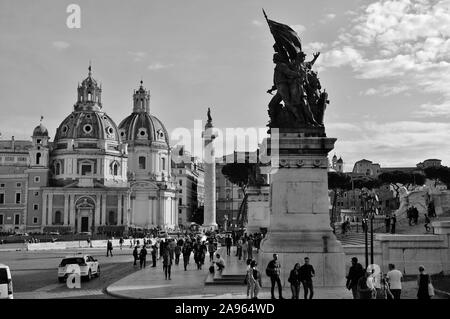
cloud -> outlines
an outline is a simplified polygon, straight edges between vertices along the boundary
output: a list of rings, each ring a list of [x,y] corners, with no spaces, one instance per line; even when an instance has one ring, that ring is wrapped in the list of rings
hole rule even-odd
[[[52,46],[58,50],[62,50],[67,49],[70,45],[69,43],[62,41],[54,41],[53,43],[52,41]]]
[[[420,106],[420,110],[413,112],[413,116],[417,118],[442,118],[442,117],[446,118],[450,118],[450,101],[445,101],[445,102],[438,104],[427,103],[423,104]]]
[[[401,121],[385,123],[381,123],[370,121],[364,121],[357,125],[360,131],[355,132],[347,129],[344,123],[340,123],[337,127],[327,126],[327,136],[340,136],[336,144],[336,152],[342,155],[345,162],[350,163],[365,158],[379,163],[383,166],[412,166],[426,158],[440,158],[445,162],[450,162],[450,155],[441,151],[443,146],[449,144],[447,136],[450,131],[450,123],[434,122],[406,121]],[[348,129],[354,125],[354,123],[349,123]]]
[[[331,49],[327,52],[323,53],[317,64],[322,70],[328,68],[349,67],[354,73],[356,78],[367,80],[377,79],[385,83],[380,86],[369,89],[363,94],[370,95],[380,94],[386,96],[408,91],[418,94],[435,94],[441,98],[450,99],[450,30],[450,0],[425,1],[421,0],[380,0],[360,8],[357,15],[350,20],[350,24],[341,31],[337,41],[332,44]],[[446,113],[446,107],[439,105],[421,109],[418,114],[424,115],[434,111],[437,115]],[[385,82],[392,83],[391,88]]]
[[[252,24],[259,27],[264,25],[263,24],[261,21],[257,20],[252,20]]]
[[[321,42],[308,42],[310,43],[306,43],[303,48],[305,52],[313,52],[320,51],[328,46],[326,45],[328,44]]]
[[[336,14],[332,13],[329,13],[325,15],[320,21],[322,23],[326,23],[336,18]]]
[[[174,66],[174,64],[165,64],[157,62],[148,66],[148,69],[151,70],[158,70],[163,69],[170,68]]]
[[[147,55],[147,53],[145,52],[139,51],[135,52],[131,51],[126,52],[132,57],[134,62],[139,62],[143,60]]]
[[[300,35],[306,30],[306,27],[300,24],[295,24],[297,25],[291,25],[290,27],[296,32]]]

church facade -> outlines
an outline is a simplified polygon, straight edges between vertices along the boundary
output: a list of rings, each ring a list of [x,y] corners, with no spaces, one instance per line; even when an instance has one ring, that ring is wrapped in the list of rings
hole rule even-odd
[[[177,192],[175,182],[171,175],[169,136],[163,123],[149,113],[150,95],[142,86],[134,92],[132,113],[117,126],[103,109],[101,97],[102,89],[92,76],[91,67],[88,76],[78,87],[78,96],[72,112],[63,120],[57,129],[55,139],[51,142],[47,129],[41,124],[34,129],[31,142],[22,140],[21,158],[26,158],[24,165],[0,165],[0,181],[8,179],[15,181],[14,174],[23,181],[22,198],[12,198],[11,203],[7,203],[8,195],[16,191],[4,186],[15,183],[2,183],[2,203],[0,203],[0,231],[11,231],[77,233],[86,232],[124,234],[131,228],[152,228],[158,226],[171,229],[177,226]],[[0,159],[3,164],[2,153],[11,158],[17,151],[15,146],[11,149],[2,141],[4,146],[0,153]],[[8,215],[8,204],[16,204],[16,212],[12,218]]]

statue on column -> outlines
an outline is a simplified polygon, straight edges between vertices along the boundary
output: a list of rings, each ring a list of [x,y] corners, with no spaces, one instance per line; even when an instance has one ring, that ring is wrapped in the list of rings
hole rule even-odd
[[[311,61],[305,62],[306,55],[302,50],[301,45],[301,41],[297,33],[288,26],[268,19],[263,9],[265,17],[275,41],[274,48],[273,62],[275,63],[274,76],[274,83],[271,89],[266,92],[270,94],[274,91],[277,91],[269,103],[269,108],[268,112],[270,117],[269,127],[284,128],[324,127],[323,120],[325,108],[329,102],[327,93],[321,90],[320,82],[316,72],[312,71],[313,66],[321,52],[314,53]]]

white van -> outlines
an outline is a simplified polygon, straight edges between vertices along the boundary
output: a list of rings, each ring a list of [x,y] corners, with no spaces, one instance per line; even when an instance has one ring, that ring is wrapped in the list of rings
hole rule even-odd
[[[0,264],[0,299],[13,299],[13,290],[11,273],[9,267],[3,264]]]

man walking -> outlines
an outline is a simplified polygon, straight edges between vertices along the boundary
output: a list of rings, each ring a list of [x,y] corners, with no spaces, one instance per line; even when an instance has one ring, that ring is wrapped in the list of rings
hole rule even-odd
[[[138,259],[138,249],[136,245],[133,251],[134,263],[133,265],[135,266],[137,265],[136,262]]]
[[[351,290],[353,295],[354,300],[355,299],[359,299],[358,289],[357,284],[358,284],[358,280],[363,276],[364,276],[364,270],[362,266],[358,261],[357,257],[352,257],[351,262],[352,266],[350,267],[349,272],[347,276],[347,281],[346,285],[347,289]]]
[[[119,240],[120,250],[122,250],[122,246],[124,242],[123,236],[122,238],[121,236]]]
[[[227,256],[230,256],[232,243],[232,239],[230,234],[229,233],[225,239],[226,248]]]
[[[304,299],[308,299],[308,290],[309,292],[309,299],[312,299],[314,293],[313,288],[312,277],[316,276],[315,275],[315,272],[313,266],[308,262],[310,262],[309,257],[305,257],[304,259],[304,263],[305,264],[300,267],[300,281],[302,282],[304,290]]]
[[[282,296],[282,287],[280,278],[281,270],[281,265],[278,260],[278,256],[277,254],[273,254],[273,260],[269,262],[267,267],[266,270],[266,275],[270,277],[271,281],[271,297],[272,299],[276,299],[274,294],[275,284],[275,283],[278,285],[279,299],[284,299]]]
[[[237,256],[240,261],[242,257],[242,240],[243,239],[239,238],[236,244],[236,256]]]
[[[181,248],[182,248],[181,246],[177,244],[175,247],[175,265],[177,265],[178,267],[179,261],[179,260],[181,252]]]
[[[254,237],[250,236],[248,242],[248,259],[252,259],[253,261],[253,253],[254,243],[253,238]]]
[[[112,252],[113,248],[112,243],[109,239],[107,242],[107,256],[108,258],[110,254],[111,256],[112,258],[113,256]]]
[[[186,272],[187,268],[187,264],[188,265],[191,253],[191,247],[189,242],[187,241],[186,241],[183,246],[182,250],[184,265],[184,269]]]
[[[156,267],[157,257],[157,248],[155,244],[153,245],[152,246],[151,254],[152,256],[152,267]]]
[[[147,252],[146,247],[144,244],[140,252],[140,268],[144,267],[145,269],[146,265],[146,258]]]
[[[395,265],[394,264],[390,264],[388,265],[389,271],[386,276],[386,277],[388,281],[390,290],[395,300],[396,299],[400,299],[402,287],[401,280],[403,276],[401,272],[399,270],[395,269]]]

